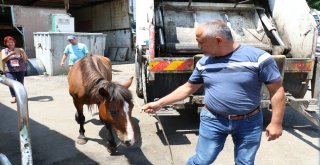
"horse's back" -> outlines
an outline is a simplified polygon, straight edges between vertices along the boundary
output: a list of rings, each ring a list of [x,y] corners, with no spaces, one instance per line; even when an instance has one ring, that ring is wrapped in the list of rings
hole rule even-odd
[[[93,58],[95,62],[96,60],[97,68],[98,70],[103,77],[108,81],[112,81],[112,64],[109,58],[103,56],[97,55],[93,55],[92,58]]]
[[[99,55],[93,55],[93,57],[98,58],[106,65],[109,66],[107,67],[111,69],[112,68],[112,64],[110,59],[106,57]]]
[[[112,76],[111,61],[106,57],[98,55],[87,55],[81,59],[75,62],[75,63],[70,70],[68,74],[69,92],[71,96],[75,99],[75,98],[80,99],[87,100],[87,98],[82,98],[86,96],[87,96],[87,91],[84,84],[88,81],[88,76],[85,75],[97,74],[97,77],[103,78],[107,80],[107,81],[111,81],[112,80]],[[87,59],[90,58],[92,59]]]

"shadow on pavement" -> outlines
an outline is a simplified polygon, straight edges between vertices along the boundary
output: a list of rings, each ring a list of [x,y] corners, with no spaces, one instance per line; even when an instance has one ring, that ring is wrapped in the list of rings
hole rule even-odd
[[[111,61],[112,63],[112,65],[116,65],[129,64],[135,63],[135,61],[133,60],[129,60],[127,61]]]
[[[184,110],[179,110],[180,116],[159,116],[161,122],[164,128],[164,130],[170,144],[171,145],[180,145],[191,144],[191,143],[185,135],[188,134],[194,134],[198,135],[199,124],[200,120],[199,121],[199,116],[195,110],[188,109]],[[157,130],[157,134],[164,145],[168,145],[164,137],[160,123],[159,124],[159,120],[156,124]]]
[[[130,147],[126,147],[122,145],[119,146],[118,149],[119,154],[123,154],[128,160],[129,164],[134,164],[138,165],[140,164],[147,165],[151,165],[152,163],[148,160],[144,154],[141,149],[142,143],[141,133],[139,125],[139,120],[135,118],[133,118],[133,121],[135,125],[134,130],[135,128],[135,135],[136,141],[134,145]]]
[[[115,72],[122,72],[122,71],[114,69],[112,69],[112,73]]]
[[[301,114],[295,110],[290,107],[287,107],[286,109],[284,118],[283,123],[283,130],[288,132],[315,149],[319,151],[320,151],[320,147],[319,144],[315,144],[305,138],[303,134],[304,134],[312,138],[316,138],[319,139],[320,137],[320,132],[318,127],[316,126]],[[264,123],[264,127],[265,129],[268,125],[271,119],[272,112],[265,110],[263,113],[265,122]]]
[[[29,123],[31,138],[32,152],[33,160],[33,164],[37,165],[52,164],[60,164],[67,165],[71,164],[84,165],[95,165],[99,163],[91,159],[76,149],[74,140],[67,137],[31,119],[30,118]],[[18,128],[17,123],[17,112],[14,110],[0,103],[0,112],[1,116],[0,125],[0,152],[6,155],[12,164],[21,164],[21,158],[20,149]]]
[[[142,141],[140,129],[139,124],[139,120],[135,118],[133,118],[135,133],[135,135],[136,141],[134,145],[130,147],[126,147],[122,145],[119,145],[118,148],[117,152],[115,155],[109,156],[106,158],[106,162],[112,162],[113,158],[119,156],[125,156],[128,160],[129,164],[135,164],[139,165],[140,164],[147,165],[151,165],[152,163],[148,160],[144,154],[141,149]],[[87,139],[98,143],[98,144],[106,146],[107,131],[104,125],[99,132],[99,137],[100,135],[101,139],[93,138],[88,138],[87,136]],[[96,125],[103,125],[103,123],[99,120],[96,119],[88,121],[85,123],[91,122]],[[113,132],[117,144],[121,144],[115,133]],[[106,152],[108,155],[108,152],[106,148]]]
[[[84,124],[90,123],[89,122],[94,124],[95,125],[104,125],[100,120],[93,118],[89,120],[86,120]]]
[[[179,111],[181,115],[176,117],[162,116],[160,119],[162,123],[167,137],[170,145],[179,145],[190,144],[190,142],[185,135],[190,133],[198,135],[199,122],[199,116],[196,111],[192,110],[183,110]],[[301,133],[305,134],[313,138],[320,138],[320,132],[318,128],[298,112],[287,106],[286,110],[283,123],[283,129],[288,132],[300,139],[302,141],[314,148],[320,151],[320,146],[313,143],[304,137]],[[264,131],[270,121],[272,113],[269,111],[265,110],[263,111],[264,119]],[[158,122],[156,125],[158,131],[157,133],[163,144],[167,145],[161,128]]]
[[[51,96],[37,96],[35,97],[30,97],[29,96],[28,101],[32,101],[45,102],[53,101],[53,97]]]

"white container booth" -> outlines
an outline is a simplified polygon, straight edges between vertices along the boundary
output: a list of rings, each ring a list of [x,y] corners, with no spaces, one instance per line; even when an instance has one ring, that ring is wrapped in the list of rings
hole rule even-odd
[[[79,42],[87,45],[89,52],[93,54],[104,55],[105,46],[106,40],[106,34],[100,33],[85,33],[51,32],[33,32],[34,38],[34,43],[36,54],[36,58],[40,60],[43,64],[45,68],[48,75],[53,75],[66,74],[69,67],[66,66],[62,68],[60,64],[63,54],[65,48],[69,43],[66,37],[71,34],[76,36],[78,41]]]

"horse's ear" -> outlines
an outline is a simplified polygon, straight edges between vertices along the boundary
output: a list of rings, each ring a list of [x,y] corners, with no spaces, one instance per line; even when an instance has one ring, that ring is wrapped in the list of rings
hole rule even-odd
[[[124,87],[129,88],[131,85],[133,81],[133,76],[124,84],[123,85]]]
[[[99,90],[99,94],[102,96],[109,97],[109,94],[104,88],[100,88]]]

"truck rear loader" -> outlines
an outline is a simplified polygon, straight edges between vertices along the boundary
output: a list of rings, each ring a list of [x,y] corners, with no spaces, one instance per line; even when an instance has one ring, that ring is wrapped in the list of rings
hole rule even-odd
[[[145,102],[149,102],[162,97],[168,94],[187,81],[192,72],[197,61],[204,55],[198,47],[195,37],[195,30],[199,24],[212,19],[219,19],[224,21],[229,27],[236,42],[246,45],[250,45],[264,50],[270,53],[275,59],[283,77],[283,83],[286,93],[287,104],[302,114],[315,124],[319,126],[319,113],[317,104],[319,85],[319,68],[316,53],[316,43],[318,35],[316,23],[305,0],[270,0],[266,1],[262,0],[246,0],[242,1],[232,0],[155,0],[146,1],[136,0],[136,42],[135,67],[137,86],[136,92],[138,96],[143,97]],[[178,109],[184,109],[189,108],[199,110],[203,105],[203,98],[204,92],[202,88],[187,99],[163,108],[157,115],[179,115]],[[267,89],[263,88],[262,93],[261,108],[272,110],[270,106],[270,99]],[[308,96],[306,94],[309,89],[312,95]]]

